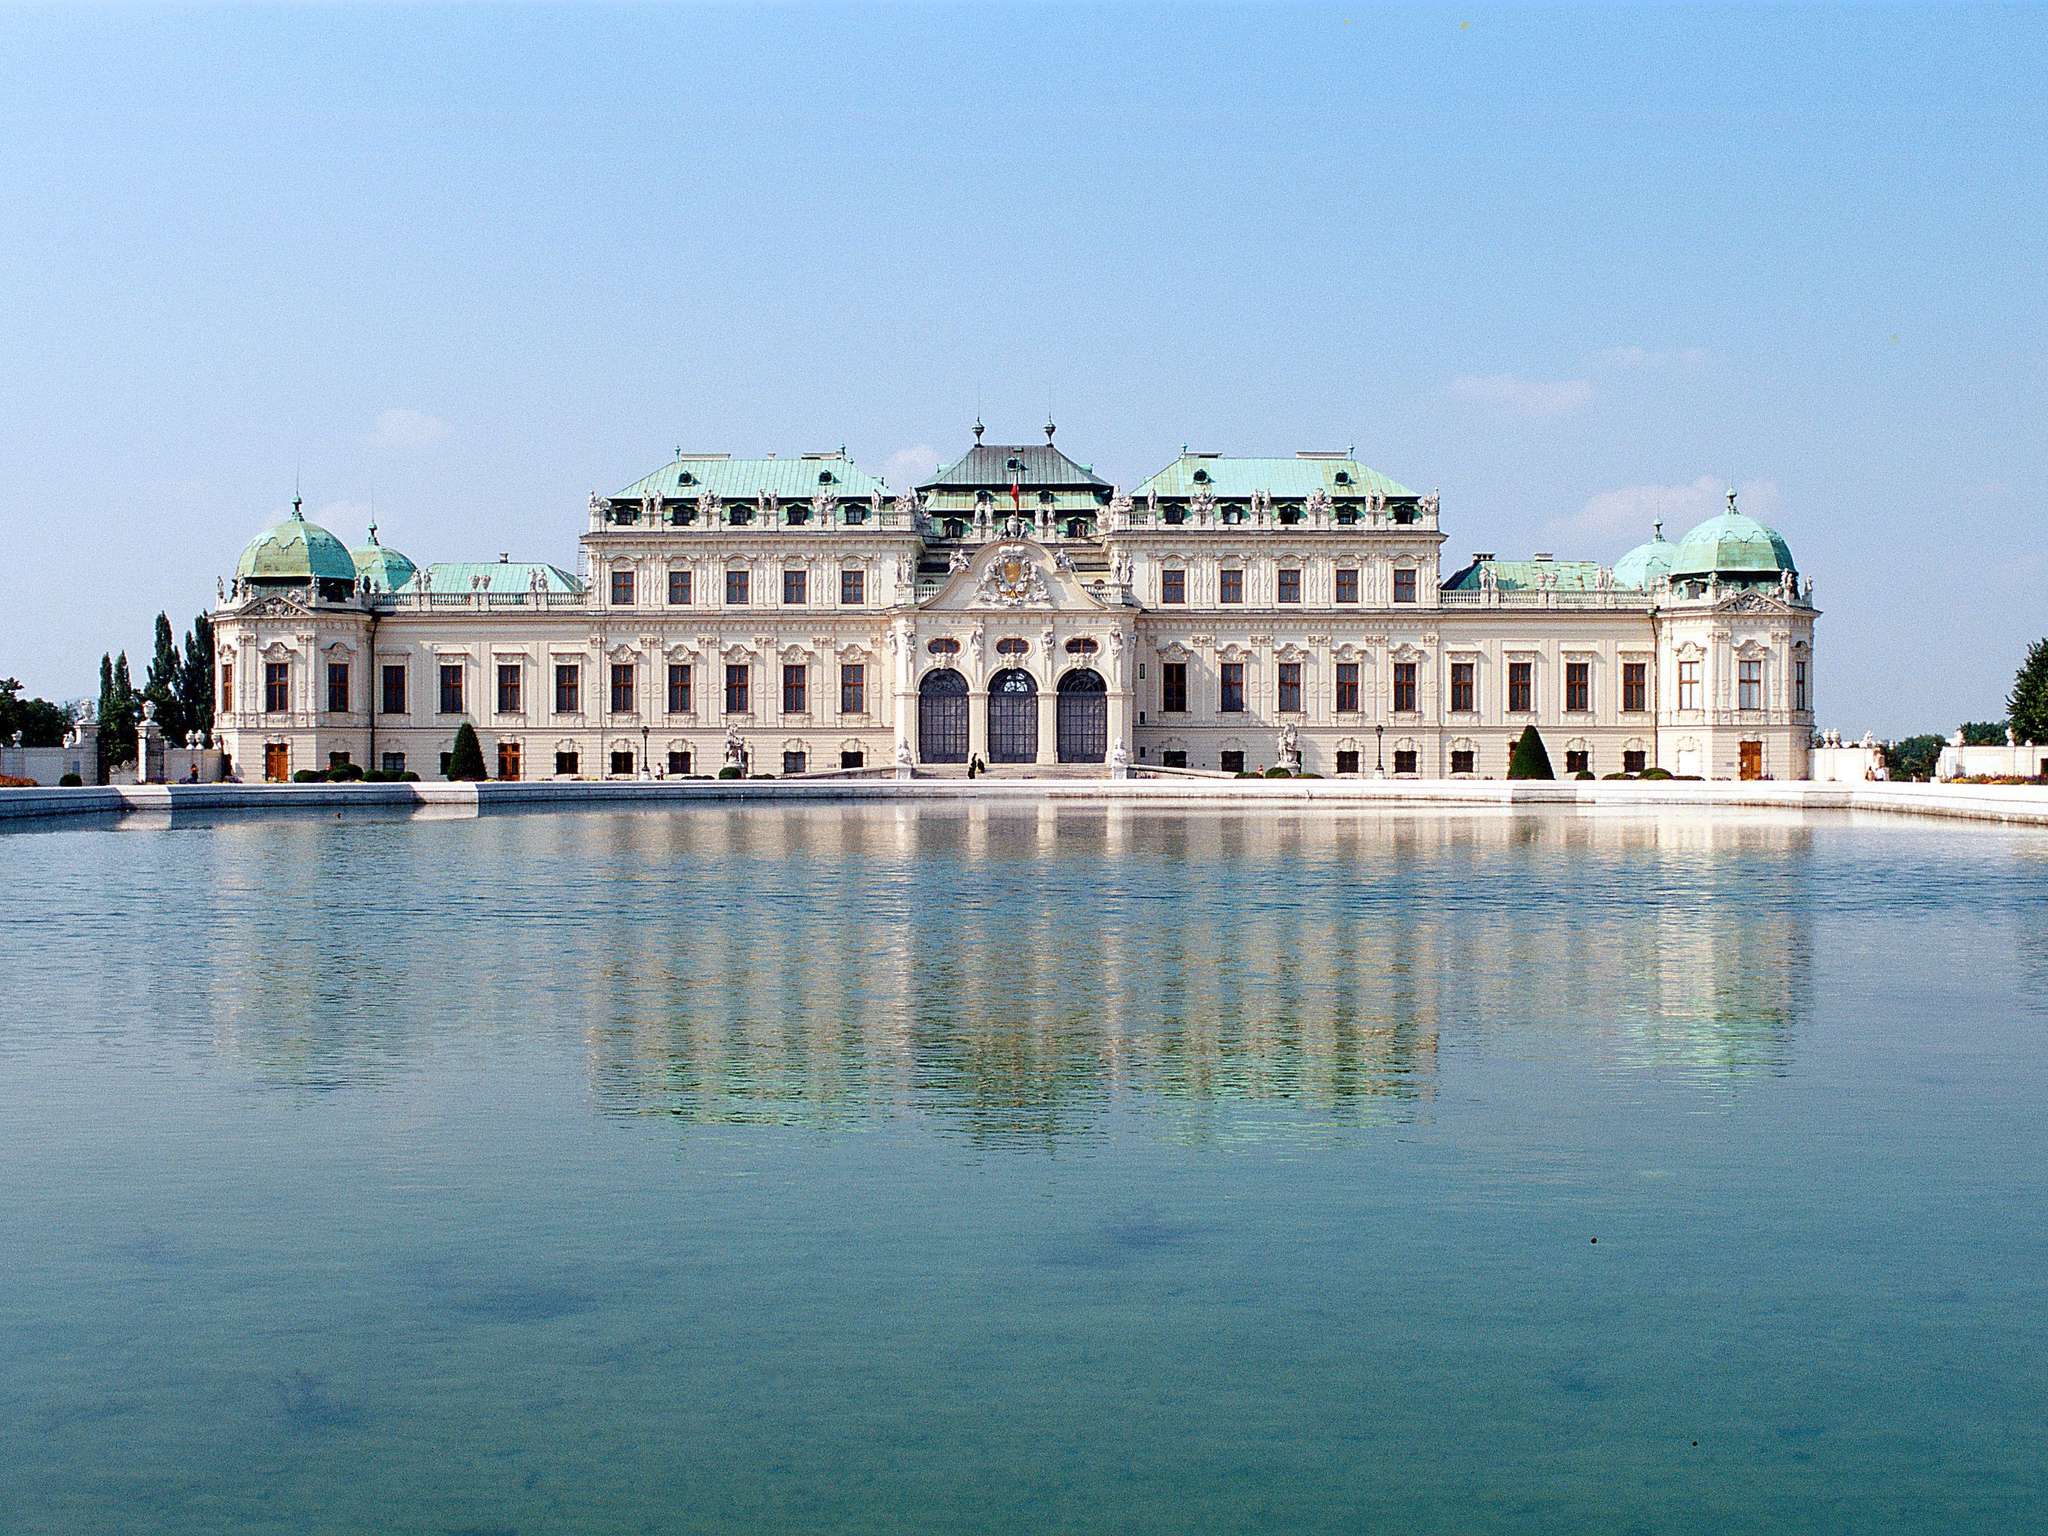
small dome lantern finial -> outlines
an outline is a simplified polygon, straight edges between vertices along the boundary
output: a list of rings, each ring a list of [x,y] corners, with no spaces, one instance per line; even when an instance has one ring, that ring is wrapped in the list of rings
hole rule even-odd
[[[1737,492],[1731,485],[1726,492],[1727,511],[1731,514],[1737,513]]]
[[[1052,442],[1056,429],[1054,422],[1049,412],[1048,418],[1043,429],[1048,443]]]
[[[972,430],[976,444],[981,442],[985,429],[983,424],[977,413]]]

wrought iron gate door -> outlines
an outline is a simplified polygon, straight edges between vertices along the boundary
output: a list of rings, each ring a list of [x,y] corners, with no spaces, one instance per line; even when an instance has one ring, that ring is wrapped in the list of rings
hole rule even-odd
[[[1038,703],[1035,683],[1029,674],[1019,669],[1009,669],[997,674],[990,682],[988,701],[989,762],[994,763],[1030,763],[1036,761],[1038,742]]]
[[[1060,679],[1057,703],[1057,756],[1060,763],[1102,763],[1107,756],[1107,709],[1106,682],[1094,669],[1082,668],[1070,672]]]
[[[956,670],[942,669],[927,674],[920,687],[919,710],[919,761],[930,764],[964,764],[968,757],[969,726],[967,686],[964,677]]]

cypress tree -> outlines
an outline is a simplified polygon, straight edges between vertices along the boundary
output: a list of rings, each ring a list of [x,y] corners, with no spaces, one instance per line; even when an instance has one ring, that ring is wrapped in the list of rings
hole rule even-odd
[[[466,721],[458,728],[451,753],[447,778],[457,781],[481,781],[488,778],[479,738],[473,724]]]
[[[204,614],[195,619],[185,638],[178,690],[179,701],[188,732],[211,733],[214,723],[214,686],[215,655],[210,621]]]
[[[1515,743],[1511,753],[1508,771],[1508,779],[1553,780],[1555,775],[1543,741],[1535,726],[1530,724]]]
[[[160,611],[155,620],[153,648],[142,696],[156,706],[156,722],[169,740],[181,740],[188,728],[180,694],[183,666],[167,614]]]
[[[98,709],[100,754],[103,770],[134,761],[135,755],[135,731],[139,715],[138,701],[132,683],[127,657],[124,650],[111,662],[103,653]]]
[[[2009,702],[2009,723],[2017,741],[2048,746],[2048,637],[2031,645],[2017,674]]]

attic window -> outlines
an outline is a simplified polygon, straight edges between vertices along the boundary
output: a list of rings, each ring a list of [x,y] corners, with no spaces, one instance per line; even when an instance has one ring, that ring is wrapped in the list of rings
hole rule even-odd
[[[1210,477],[1206,469],[1199,468],[1194,471],[1192,478],[1196,484],[1206,484],[1210,483]]]
[[[828,485],[834,483],[834,477],[830,470],[824,470],[819,473],[818,479],[818,483]]]
[[[1044,490],[1039,493],[1039,502],[1043,505],[1049,505],[1054,501],[1053,493],[1048,490]]]
[[[679,484],[685,486],[697,483],[694,476],[690,471],[682,471],[679,476]]]
[[[1348,485],[1352,483],[1352,478],[1348,470],[1338,470],[1334,476],[1335,483],[1342,485]]]
[[[1006,460],[1006,469],[1013,470],[1019,470],[1023,467],[1021,461],[1018,457],[1012,456]]]

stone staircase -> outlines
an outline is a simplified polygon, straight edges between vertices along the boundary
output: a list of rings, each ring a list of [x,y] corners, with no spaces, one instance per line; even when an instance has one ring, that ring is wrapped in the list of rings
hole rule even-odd
[[[994,780],[1106,780],[1110,777],[1108,764],[998,764],[989,766],[979,778]],[[920,765],[915,774],[920,778],[966,780],[967,774],[966,765]]]

